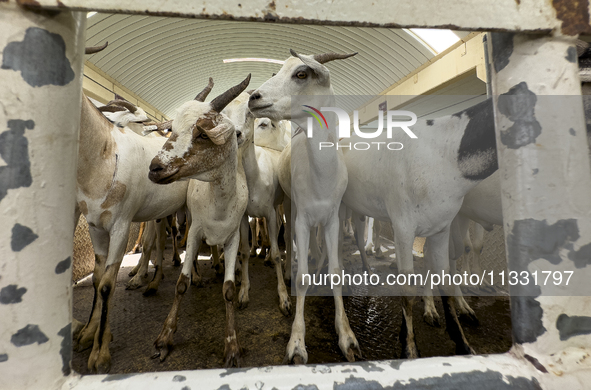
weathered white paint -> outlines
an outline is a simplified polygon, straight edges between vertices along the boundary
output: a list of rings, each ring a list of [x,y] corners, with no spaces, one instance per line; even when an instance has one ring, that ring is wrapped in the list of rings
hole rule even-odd
[[[8,389],[59,388],[68,378],[62,371],[61,343],[66,340],[64,351],[68,351],[65,370],[69,373],[69,358],[71,354],[71,337],[68,327],[72,319],[71,286],[72,271],[70,266],[73,247],[77,145],[80,110],[71,109],[80,105],[84,43],[83,35],[86,19],[85,14],[65,12],[50,18],[30,12],[25,13],[14,3],[0,3],[0,60],[6,59],[2,55],[8,42],[22,42],[28,28],[39,28],[60,36],[65,43],[65,53],[75,77],[64,86],[54,85],[30,86],[23,78],[21,73],[10,69],[0,69],[0,136],[9,130],[8,120],[34,121],[34,126],[27,126],[22,134],[28,144],[28,157],[32,182],[30,186],[8,189],[6,196],[0,200],[0,291],[10,285],[27,289],[18,302],[0,304],[0,355],[6,355],[0,365],[0,387]],[[13,229],[17,224],[25,226],[37,237],[20,251],[13,251],[13,239],[23,238],[23,233],[13,236]],[[18,347],[12,342],[14,334],[28,326],[37,326],[46,338],[28,328],[38,341]],[[0,187],[18,181],[22,173],[13,171],[9,176],[3,171]],[[41,57],[35,65],[39,70],[47,65],[47,58]],[[61,273],[56,273],[57,264],[67,259],[71,259],[62,264]],[[64,338],[57,334],[63,329]],[[3,142],[11,142],[3,137]]]
[[[567,51],[574,46],[574,41],[566,38],[532,37],[516,34],[512,40],[512,52],[505,67],[501,68],[499,56],[494,47],[501,51],[507,47],[501,40],[510,41],[509,33],[491,38],[492,53],[497,55],[496,69],[493,61],[492,81],[500,171],[504,230],[507,243],[517,221],[534,220],[551,225],[560,220],[572,219],[577,222],[579,237],[571,237],[575,250],[591,242],[591,176],[582,101],[579,96],[581,90],[576,61],[568,61]],[[543,310],[542,322],[546,330],[536,341],[517,346],[514,350],[534,357],[553,374],[560,375],[583,369],[590,376],[591,363],[584,358],[591,352],[591,336],[581,335],[561,341],[557,328],[557,317],[561,314],[591,316],[591,300],[589,296],[557,297],[552,293],[571,291],[564,287],[554,290],[554,286],[541,286],[543,297],[536,298]],[[501,135],[519,119],[532,120],[522,108],[522,116],[514,115],[509,119],[498,106],[501,96],[522,82],[536,95],[535,118],[541,125],[541,134],[532,143],[516,148],[509,147],[501,142]],[[512,253],[509,243],[506,250],[510,269],[519,269],[518,263],[527,260],[539,232],[530,229],[518,238],[523,245],[519,253]],[[574,270],[567,249],[559,252],[561,262],[555,266],[542,259],[534,260],[528,265],[528,270]],[[528,312],[519,310],[513,314],[514,333],[516,324],[529,323]],[[586,272],[586,268],[576,270],[572,280]]]
[[[0,363],[1,385],[10,388],[84,389],[157,388],[180,389],[184,386],[215,389],[227,384],[230,389],[292,388],[298,384],[316,384],[319,389],[331,389],[351,376],[366,378],[384,385],[453,373],[479,371],[503,372],[505,376],[537,378],[544,389],[564,388],[585,389],[591,378],[586,360],[589,336],[576,336],[564,343],[558,339],[554,321],[559,309],[568,313],[589,313],[589,298],[539,298],[545,309],[544,326],[551,330],[535,343],[515,347],[512,354],[468,358],[461,357],[425,359],[401,362],[375,362],[372,369],[365,370],[358,364],[322,366],[266,367],[234,372],[219,370],[137,374],[124,379],[120,376],[62,376],[62,360],[59,354],[61,338],[55,334],[71,321],[70,271],[57,275],[53,271],[57,262],[71,254],[72,217],[62,209],[71,210],[75,183],[73,158],[76,154],[75,135],[78,122],[76,115],[52,121],[79,101],[84,17],[64,12],[54,18],[23,11],[11,2],[0,4],[0,49],[20,34],[20,40],[28,26],[39,26],[61,34],[66,42],[66,52],[76,74],[74,81],[64,87],[47,86],[32,88],[25,84],[16,72],[1,70],[0,89],[0,125],[10,118],[33,119],[36,127],[25,132],[29,145],[33,183],[30,187],[9,190],[1,205],[2,221],[0,225],[0,287],[10,284],[24,285],[28,289],[21,303],[0,306],[0,355],[6,353],[9,359]],[[434,7],[421,1],[398,5],[396,12],[384,12],[385,1],[375,1],[376,6],[343,2],[336,7],[333,3],[288,5],[289,12],[317,20],[318,15],[343,21],[351,18],[356,23],[404,20],[405,25],[438,26],[443,18],[461,23],[464,28],[548,29],[559,25],[549,3],[538,1],[510,1],[491,2],[479,1],[446,3],[435,16],[422,10]],[[573,210],[588,210],[589,172],[579,171],[567,175],[543,161],[544,149],[531,147],[514,151],[501,149],[501,168],[508,178],[503,181],[503,192],[514,200],[505,204],[505,220],[510,221],[530,215],[538,219],[547,216],[552,220],[572,217]],[[514,80],[526,79],[532,82],[531,89],[561,86],[564,77],[571,78],[574,73],[572,66],[533,72],[540,64],[554,64],[564,57],[565,45],[552,48],[542,47],[549,39],[518,43],[521,58],[496,75],[495,84],[498,91],[515,84]],[[149,1],[128,3],[127,10],[137,12],[180,12],[224,17],[225,2],[207,3],[205,10],[185,1],[173,4]],[[16,348],[5,340],[28,323],[37,323],[48,338],[48,342]],[[10,248],[11,229],[14,223],[28,221],[39,237],[15,256]],[[569,140],[567,145],[556,139],[557,132],[548,131],[539,139],[542,144],[568,146],[557,161],[575,161],[584,165],[579,145],[586,145],[579,137]],[[551,206],[528,203],[528,188],[548,184],[555,179],[564,179],[566,186],[550,195]],[[114,1],[66,1],[67,6],[105,10],[121,10],[121,4]],[[527,156],[547,167],[546,176],[537,183],[528,173]],[[243,5],[245,11],[230,10],[233,16],[250,15],[264,8],[265,1],[254,1]],[[542,374],[522,358],[523,351],[534,355],[551,370],[549,374]],[[582,110],[577,106],[571,116],[563,112],[555,113],[554,118],[581,120]],[[582,237],[589,237],[589,224],[578,218]],[[572,82],[556,93],[579,93]],[[577,121],[577,134],[584,134],[584,127]],[[537,56],[531,55],[531,48],[542,48]],[[40,0],[41,4],[56,7],[54,2]],[[521,173],[524,182],[520,185],[516,173]],[[553,356],[548,355],[553,351],[561,351]]]
[[[405,1],[375,0],[371,2],[361,2],[353,0],[328,1],[316,0],[299,1],[293,0],[258,0],[239,2],[204,1],[197,3],[190,0],[163,3],[157,0],[133,1],[123,3],[117,0],[63,0],[58,4],[53,0],[20,0],[21,3],[55,8],[62,7],[90,11],[157,14],[206,18],[270,21],[293,23],[304,23],[310,21],[316,23],[364,26],[368,24],[395,27],[439,27],[470,30],[485,30],[500,29],[518,31],[542,31],[547,32],[562,25],[551,2],[540,0],[507,0],[491,1],[485,0],[433,2],[429,0]],[[584,28],[589,29],[589,20],[579,20]],[[438,12],[424,12],[436,8]]]

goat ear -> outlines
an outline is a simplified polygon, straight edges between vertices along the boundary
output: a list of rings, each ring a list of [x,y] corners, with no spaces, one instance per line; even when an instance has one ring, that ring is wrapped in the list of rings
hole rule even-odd
[[[226,120],[225,120],[215,127],[209,130],[205,130],[207,136],[211,139],[213,143],[217,145],[221,145],[225,143],[230,135],[235,133],[235,129],[232,123]]]

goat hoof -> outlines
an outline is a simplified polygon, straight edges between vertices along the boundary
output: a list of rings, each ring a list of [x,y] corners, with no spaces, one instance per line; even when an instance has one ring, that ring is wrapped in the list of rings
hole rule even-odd
[[[133,282],[130,281],[130,282],[126,284],[126,290],[135,290],[141,287],[141,284]]]
[[[410,347],[404,348],[403,347],[401,358],[404,359],[418,359],[420,356],[420,354],[416,346],[413,348],[408,348]]]
[[[163,348],[159,348],[151,357],[151,359],[154,359],[159,358],[160,362],[162,362],[165,360],[169,353],[169,349],[166,347],[161,347]]]
[[[144,296],[150,296],[155,295],[158,289],[158,286],[154,286],[148,285],[148,286],[144,292],[143,293]]]
[[[433,316],[432,314],[428,313],[429,314],[424,314],[423,318],[426,323],[431,326],[439,328],[440,326],[439,317],[437,316]]]
[[[301,356],[297,355],[294,355],[292,359],[288,359],[286,363],[285,358],[284,360],[284,364],[290,364],[299,365],[304,364],[306,363],[305,359]],[[287,355],[286,358],[287,360]]]
[[[288,317],[291,316],[292,313],[291,302],[289,297],[286,297],[280,304],[280,310],[284,316]]]
[[[479,321],[475,314],[473,313],[460,313],[459,318],[460,321],[474,326],[479,326]]]
[[[470,345],[466,344],[456,344],[456,355],[476,355],[476,353],[472,347]]]
[[[110,372],[111,366],[111,361],[110,359],[107,361],[102,362],[98,363],[97,361],[96,369],[96,373],[99,374],[106,374]]]
[[[236,367],[240,367],[241,359],[241,353],[240,348],[235,337],[229,342],[226,340],[224,355],[224,368]]]
[[[238,309],[242,310],[247,308],[249,303],[249,300],[245,300],[243,301],[239,301],[238,304]]]
[[[361,360],[362,356],[359,347],[357,347],[355,351],[350,347],[349,347],[346,354],[345,353],[345,358],[346,358],[348,362],[355,362],[355,356],[358,356]]]

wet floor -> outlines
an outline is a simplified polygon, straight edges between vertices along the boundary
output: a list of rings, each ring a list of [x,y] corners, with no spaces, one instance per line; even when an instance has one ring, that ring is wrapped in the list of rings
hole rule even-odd
[[[174,296],[174,288],[181,268],[171,266],[171,252],[167,249],[164,270],[165,278],[154,296],[144,297],[141,290],[124,290],[130,267],[122,267],[119,273],[110,320],[114,340],[110,344],[112,363],[111,373],[123,373],[180,370],[223,367],[225,307],[222,295],[223,279],[215,274],[209,262],[200,262],[204,276],[204,287],[189,287],[182,301],[174,348],[164,363],[150,358],[154,352],[153,344],[171,307]],[[282,364],[294,317],[284,317],[279,310],[274,268],[265,266],[262,259],[250,258],[251,291],[249,307],[236,311],[238,341],[243,349],[242,366],[249,367]],[[359,342],[364,360],[396,359],[401,357],[401,348],[398,339],[402,318],[400,297],[354,297],[344,297],[344,303],[351,327]],[[480,321],[479,325],[463,322],[466,337],[478,354],[505,353],[512,346],[509,297],[465,297]],[[306,297],[306,343],[310,364],[342,362],[346,361],[338,347],[338,338],[334,328],[334,302],[332,297],[314,297]],[[454,355],[455,345],[445,332],[441,301],[435,297],[437,310],[441,316],[442,328],[429,327],[422,319],[423,306],[419,298],[414,302],[413,319],[418,347],[422,357]],[[82,321],[88,318],[92,304],[93,290],[91,281],[84,281],[74,287],[74,317]],[[90,349],[74,353],[72,364],[74,369],[81,374],[88,374],[87,361],[90,353]],[[359,255],[352,255],[357,249],[349,239],[345,244],[345,267],[360,268]],[[371,264],[383,267],[390,262],[386,253],[386,260],[377,260],[370,256]],[[295,312],[295,297],[290,298]],[[151,267],[148,279],[154,271]]]

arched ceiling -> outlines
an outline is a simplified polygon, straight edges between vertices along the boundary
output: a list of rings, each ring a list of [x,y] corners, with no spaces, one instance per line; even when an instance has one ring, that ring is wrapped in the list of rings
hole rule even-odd
[[[249,72],[253,74],[249,89],[258,87],[280,69],[281,65],[263,62],[222,63],[224,59],[252,57],[284,60],[289,57],[289,48],[306,55],[327,52],[360,53],[349,59],[327,63],[336,95],[356,95],[360,97],[345,99],[348,109],[354,109],[368,99],[358,95],[376,95],[402,78],[434,56],[431,52],[409,32],[398,29],[349,27],[204,20],[117,14],[96,14],[87,20],[86,46],[94,46],[109,41],[109,47],[102,52],[87,57],[89,61],[169,117],[174,117],[175,109],[186,101],[192,99],[207,83],[209,77],[214,78],[215,86],[211,98],[243,80]]]

